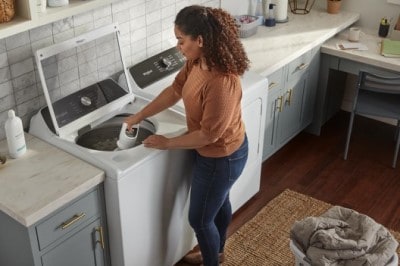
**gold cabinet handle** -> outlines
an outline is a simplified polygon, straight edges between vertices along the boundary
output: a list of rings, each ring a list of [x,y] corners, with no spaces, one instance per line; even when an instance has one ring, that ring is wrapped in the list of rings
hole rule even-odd
[[[96,240],[96,243],[99,243],[102,249],[104,250],[104,239],[103,230],[102,226],[98,226],[100,227],[96,227],[95,230],[95,231],[99,233],[99,240]]]
[[[279,105],[275,108],[278,110],[280,111],[278,112],[282,112],[283,108],[283,96],[279,96],[277,99],[278,102],[279,100]]]
[[[86,214],[84,213],[79,213],[81,214],[76,214],[68,220],[64,222],[59,226],[62,230],[66,229],[84,217],[85,217]]]
[[[278,83],[272,82],[271,82],[268,87],[268,89],[272,89],[274,87],[278,85]]]
[[[291,90],[287,91],[288,97],[286,99],[286,103],[290,106],[292,98],[292,95],[293,89],[289,89]]]
[[[297,68],[300,70],[302,70],[308,67],[308,64],[304,63],[300,64]]]

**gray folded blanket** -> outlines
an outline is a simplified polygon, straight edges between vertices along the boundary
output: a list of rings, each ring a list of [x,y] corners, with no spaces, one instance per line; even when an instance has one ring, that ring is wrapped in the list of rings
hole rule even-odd
[[[290,234],[291,238],[310,260],[312,265],[325,265],[368,266],[366,265],[382,266],[387,264],[395,253],[398,245],[398,243],[395,239],[385,227],[377,223],[371,218],[367,216],[350,209],[339,206],[334,206],[319,217],[308,217],[300,221],[296,221],[292,227]]]

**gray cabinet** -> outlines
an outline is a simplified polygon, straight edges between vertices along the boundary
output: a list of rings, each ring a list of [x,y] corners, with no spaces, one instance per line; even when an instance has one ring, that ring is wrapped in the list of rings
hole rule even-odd
[[[266,126],[264,138],[263,160],[265,160],[289,141],[312,122],[313,118],[318,75],[319,57],[319,46],[305,53],[277,71],[268,76],[269,84],[267,113],[266,118]]]
[[[99,185],[56,211],[28,228],[23,226],[4,213],[0,213],[0,265],[37,266],[68,266],[72,265],[77,266],[97,266],[109,265],[109,255],[107,241],[104,198],[103,187]]]

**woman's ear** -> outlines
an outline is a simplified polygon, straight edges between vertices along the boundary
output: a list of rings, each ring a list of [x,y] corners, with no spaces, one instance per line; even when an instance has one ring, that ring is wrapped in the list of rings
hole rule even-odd
[[[199,47],[203,47],[203,43],[204,45],[203,39],[201,35],[200,34],[197,38],[197,42]]]

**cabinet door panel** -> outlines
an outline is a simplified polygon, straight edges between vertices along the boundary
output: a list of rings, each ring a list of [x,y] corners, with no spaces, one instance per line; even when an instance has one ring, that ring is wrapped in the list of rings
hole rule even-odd
[[[78,266],[104,266],[103,250],[100,244],[95,242],[99,237],[95,229],[101,226],[101,220],[99,218],[70,237],[44,255],[42,257],[42,266],[72,266],[70,265]]]
[[[285,75],[286,69],[285,67],[276,71],[268,76],[268,94],[266,112],[266,118],[264,135],[263,148],[263,153],[262,158],[264,162],[269,156],[273,154],[276,148],[275,141],[276,141],[277,125],[277,117],[279,113],[279,107],[282,104],[280,96],[280,91],[284,88],[285,84]]]
[[[279,145],[285,144],[288,141],[295,135],[299,132],[301,124],[302,116],[302,106],[305,87],[306,81],[306,77],[302,77],[298,82],[293,85],[289,85],[287,90],[284,96],[284,104],[283,111],[280,113],[279,118],[278,141]]]
[[[263,149],[263,161],[267,159],[274,152],[276,147],[275,143],[277,130],[277,123],[278,119],[277,117],[279,113],[279,107],[282,103],[278,95],[279,90],[268,93],[267,110],[264,136]]]

